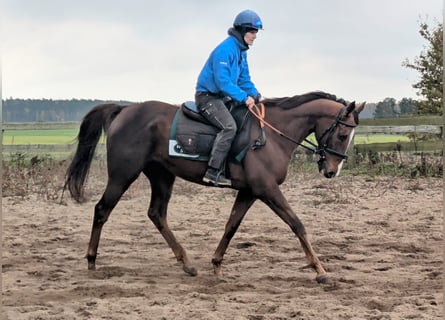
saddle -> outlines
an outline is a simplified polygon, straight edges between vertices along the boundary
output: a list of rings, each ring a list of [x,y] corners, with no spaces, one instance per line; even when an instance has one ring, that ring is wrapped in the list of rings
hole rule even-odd
[[[203,161],[208,161],[213,144],[219,129],[210,124],[201,114],[194,101],[187,101],[182,104],[174,116],[171,127],[169,141],[169,155],[173,157],[185,158],[190,160]],[[227,161],[240,163],[244,157],[249,147],[250,131],[252,124],[252,117],[245,105],[238,105],[234,107],[229,106],[229,109],[237,125],[237,133],[233,141],[228,157]]]

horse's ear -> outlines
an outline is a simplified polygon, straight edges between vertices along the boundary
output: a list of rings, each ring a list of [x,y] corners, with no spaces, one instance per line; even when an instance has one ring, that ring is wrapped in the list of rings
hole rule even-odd
[[[356,112],[359,113],[364,110],[364,109],[366,102],[362,102],[362,103],[358,105],[355,109]]]
[[[355,101],[353,101],[349,103],[346,108],[344,115],[344,117],[348,117],[351,112],[354,111],[355,107],[356,107],[355,105]]]

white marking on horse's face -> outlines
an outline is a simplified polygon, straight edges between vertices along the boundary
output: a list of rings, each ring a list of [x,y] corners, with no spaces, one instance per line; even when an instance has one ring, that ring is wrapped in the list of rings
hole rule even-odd
[[[350,134],[348,144],[346,149],[346,153],[347,152],[352,142],[354,137],[355,129],[352,129],[351,133]],[[344,164],[344,160],[342,160],[339,164],[337,169],[337,173],[336,173],[335,177],[338,177],[342,168],[343,164]]]
[[[350,132],[349,140],[348,144],[347,149],[348,150],[353,139],[355,134],[355,129],[352,129],[351,134]]]
[[[337,171],[335,177],[338,177],[341,171],[344,161],[343,159],[339,164],[337,168]]]

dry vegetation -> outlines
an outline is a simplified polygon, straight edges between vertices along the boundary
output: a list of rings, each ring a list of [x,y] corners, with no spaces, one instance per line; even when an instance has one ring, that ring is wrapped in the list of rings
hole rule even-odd
[[[442,287],[442,194],[441,163],[439,159],[418,156],[411,160],[404,156],[378,154],[378,161],[371,161],[372,157],[364,155],[359,166],[344,171],[339,178],[327,180],[317,175],[315,166],[304,159],[295,161],[282,188],[289,202],[305,224],[315,249],[334,282],[329,285],[317,285],[313,271],[304,268],[306,261],[298,242],[287,226],[263,204],[255,203],[232,241],[223,263],[224,279],[215,279],[212,273],[210,259],[222,234],[235,194],[233,190],[201,187],[178,179],[169,208],[169,224],[199,270],[198,277],[189,277],[183,273],[165,242],[146,216],[150,194],[147,179],[139,178],[121,200],[105,226],[100,245],[96,272],[88,272],[84,257],[90,231],[93,209],[105,186],[106,162],[101,158],[95,159],[87,185],[87,202],[81,205],[74,203],[67,193],[62,197],[63,178],[68,163],[43,156],[28,158],[18,154],[3,165],[3,308],[6,319],[93,319],[140,320],[198,319],[275,320],[284,319],[311,320],[363,319],[368,320],[442,319],[443,302]],[[396,159],[391,164],[384,157]]]
[[[69,160],[57,160],[49,155],[38,155],[32,156],[22,153],[16,153],[3,160],[2,192],[4,196],[13,196],[25,198],[31,194],[38,195],[43,199],[58,202],[68,195],[63,193],[63,181]],[[420,177],[443,177],[443,165],[442,156],[429,155],[421,153],[415,156],[401,153],[396,151],[389,153],[380,153],[369,151],[365,154],[359,154],[355,156],[354,165],[346,165],[347,174],[356,175],[379,176],[389,176],[413,178]],[[297,155],[290,169],[290,176],[303,173],[310,173],[316,171],[315,159],[312,155]],[[106,173],[106,162],[104,156],[100,155],[96,157],[92,164],[91,179],[99,183],[99,187],[105,183],[104,177]],[[138,181],[125,196],[127,198],[132,196],[131,192],[137,189]]]

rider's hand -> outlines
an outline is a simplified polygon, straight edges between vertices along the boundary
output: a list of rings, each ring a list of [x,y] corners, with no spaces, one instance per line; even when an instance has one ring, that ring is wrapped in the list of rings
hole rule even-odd
[[[255,100],[251,97],[249,96],[245,102],[245,104],[249,107],[253,107],[255,104]]]
[[[253,98],[256,104],[258,104],[260,101],[262,97],[260,93],[257,93],[257,94],[253,96]]]

